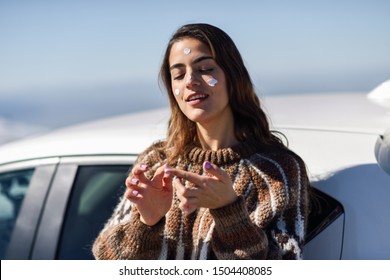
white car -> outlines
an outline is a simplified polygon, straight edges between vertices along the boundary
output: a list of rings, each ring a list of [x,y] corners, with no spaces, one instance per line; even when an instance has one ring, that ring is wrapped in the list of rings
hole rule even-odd
[[[124,189],[123,183],[138,154],[157,139],[164,138],[169,111],[165,108],[106,119],[78,125],[0,146],[0,259],[90,259],[92,242],[110,215]],[[264,107],[270,117],[273,128],[285,134],[288,139],[290,148],[300,155],[306,162],[312,186],[318,198],[310,215],[305,259],[390,259],[390,217],[390,151],[389,146],[390,108],[381,105],[387,105],[390,94],[388,85],[368,95],[360,93],[351,94],[292,95],[263,98]],[[388,92],[382,97],[384,89]]]

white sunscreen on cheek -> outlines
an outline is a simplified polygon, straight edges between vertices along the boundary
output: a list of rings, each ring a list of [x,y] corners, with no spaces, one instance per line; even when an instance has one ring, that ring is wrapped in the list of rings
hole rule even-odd
[[[207,83],[209,86],[214,87],[218,82],[219,81],[214,78],[212,78],[208,80]]]
[[[180,93],[180,90],[179,89],[175,89],[174,93],[177,97]]]

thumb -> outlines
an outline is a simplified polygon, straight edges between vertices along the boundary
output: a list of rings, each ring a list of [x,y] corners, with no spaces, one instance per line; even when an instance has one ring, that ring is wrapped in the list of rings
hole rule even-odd
[[[172,176],[169,171],[168,171],[164,169],[164,173],[162,179],[162,187],[169,191],[171,191],[173,188],[172,180]]]
[[[166,189],[170,190],[172,187],[172,182],[170,174],[166,172],[166,164],[163,164],[165,165],[159,167],[156,171],[152,179],[152,185],[154,188],[161,189]]]

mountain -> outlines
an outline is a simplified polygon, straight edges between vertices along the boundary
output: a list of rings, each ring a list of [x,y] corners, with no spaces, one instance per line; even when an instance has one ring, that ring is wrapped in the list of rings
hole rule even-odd
[[[5,143],[35,134],[43,132],[49,129],[46,128],[41,126],[33,125],[26,123],[11,120],[0,116],[0,145]]]

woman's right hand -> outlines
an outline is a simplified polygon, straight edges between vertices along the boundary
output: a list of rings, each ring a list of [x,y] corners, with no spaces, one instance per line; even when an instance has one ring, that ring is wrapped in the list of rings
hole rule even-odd
[[[166,165],[159,167],[156,171],[153,178],[150,181],[144,174],[148,169],[147,165],[140,163],[134,166],[131,173],[126,180],[126,185],[127,189],[125,193],[126,198],[136,205],[140,215],[141,222],[147,225],[152,226],[158,223],[165,215],[171,207],[173,192],[171,175],[165,172]]]

